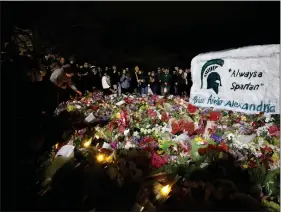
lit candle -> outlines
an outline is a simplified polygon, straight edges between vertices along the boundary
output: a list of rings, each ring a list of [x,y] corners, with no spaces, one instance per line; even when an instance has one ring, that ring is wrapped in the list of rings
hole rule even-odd
[[[171,190],[171,186],[169,185],[167,185],[163,187],[160,191],[163,196],[168,196]]]
[[[90,139],[84,143],[83,145],[86,149],[87,148],[91,145],[92,139]]]
[[[96,158],[99,163],[100,161],[100,163],[104,161],[105,161],[105,156],[102,154],[98,154]]]
[[[154,185],[154,189],[156,196],[156,200],[161,202],[165,201],[169,198],[169,194],[171,190],[172,185],[168,185],[164,186],[157,182]]]

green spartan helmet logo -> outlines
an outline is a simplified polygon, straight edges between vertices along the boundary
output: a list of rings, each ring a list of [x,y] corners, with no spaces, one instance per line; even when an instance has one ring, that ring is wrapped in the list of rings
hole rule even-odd
[[[203,66],[201,70],[201,90],[203,87],[203,78],[206,77],[207,77],[207,89],[213,89],[216,94],[218,94],[218,90],[219,86],[223,86],[221,84],[221,80],[220,75],[216,72],[212,72],[219,67],[221,67],[224,65],[224,61],[221,59],[213,59],[208,61],[203,65]],[[211,74],[208,74],[209,73]]]

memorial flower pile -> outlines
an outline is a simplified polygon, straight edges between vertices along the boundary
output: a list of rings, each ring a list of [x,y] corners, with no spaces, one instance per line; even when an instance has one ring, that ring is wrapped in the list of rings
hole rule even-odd
[[[236,165],[250,174],[251,180],[265,189],[259,191],[264,204],[269,198],[279,202],[279,182],[278,178],[280,171],[280,134],[279,115],[267,115],[263,114],[249,115],[231,111],[217,110],[210,108],[199,108],[178,97],[142,96],[113,96],[104,97],[99,93],[94,93],[80,99],[73,99],[60,106],[57,111],[77,111],[85,116],[85,123],[97,118],[107,120],[107,124],[91,126],[81,129],[77,129],[67,141],[54,147],[54,155],[58,155],[64,146],[69,146],[82,151],[93,151],[95,156],[89,158],[95,160],[102,161],[108,165],[108,173],[112,179],[116,179],[122,186],[127,180],[140,181],[152,174],[164,173],[168,174],[177,172],[180,168],[185,167],[183,176],[188,179],[188,173],[193,169],[203,169],[217,161],[232,159]]]

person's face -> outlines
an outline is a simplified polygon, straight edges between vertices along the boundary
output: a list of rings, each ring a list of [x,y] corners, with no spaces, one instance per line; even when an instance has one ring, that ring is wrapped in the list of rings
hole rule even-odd
[[[151,74],[151,72],[148,72],[148,76],[152,75]]]
[[[88,63],[85,63],[84,66],[86,68],[90,67],[89,66]]]
[[[140,71],[138,66],[136,66],[135,69],[136,72],[139,72]]]
[[[41,76],[43,76],[43,78],[46,74],[46,72],[44,71],[40,71]]]
[[[126,70],[123,70],[123,74],[125,75],[126,74]]]
[[[152,73],[151,71],[151,76],[154,76],[155,74],[154,70]]]
[[[65,59],[64,58],[60,58],[60,63],[63,64],[65,63]]]
[[[182,74],[182,69],[179,69],[179,74]]]
[[[108,67],[105,67],[105,71],[108,71]]]
[[[161,73],[161,69],[158,69],[158,73]]]
[[[175,71],[179,71],[179,68],[177,67],[175,67]]]
[[[73,77],[74,73],[66,73],[66,76],[69,78]]]
[[[176,71],[173,71],[173,74],[176,74]]]

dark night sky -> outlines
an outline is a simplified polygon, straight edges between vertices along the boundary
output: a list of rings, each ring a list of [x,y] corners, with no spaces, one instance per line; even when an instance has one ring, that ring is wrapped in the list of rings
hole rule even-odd
[[[76,54],[89,60],[96,59],[103,62],[138,61],[145,64],[155,64],[178,63],[189,64],[191,59],[199,53],[251,45],[268,44],[280,44],[280,2],[202,2],[197,2],[43,2],[20,2],[2,3],[2,31],[13,25],[38,29],[42,40],[48,40],[54,45],[58,46],[59,51],[65,54]]]

